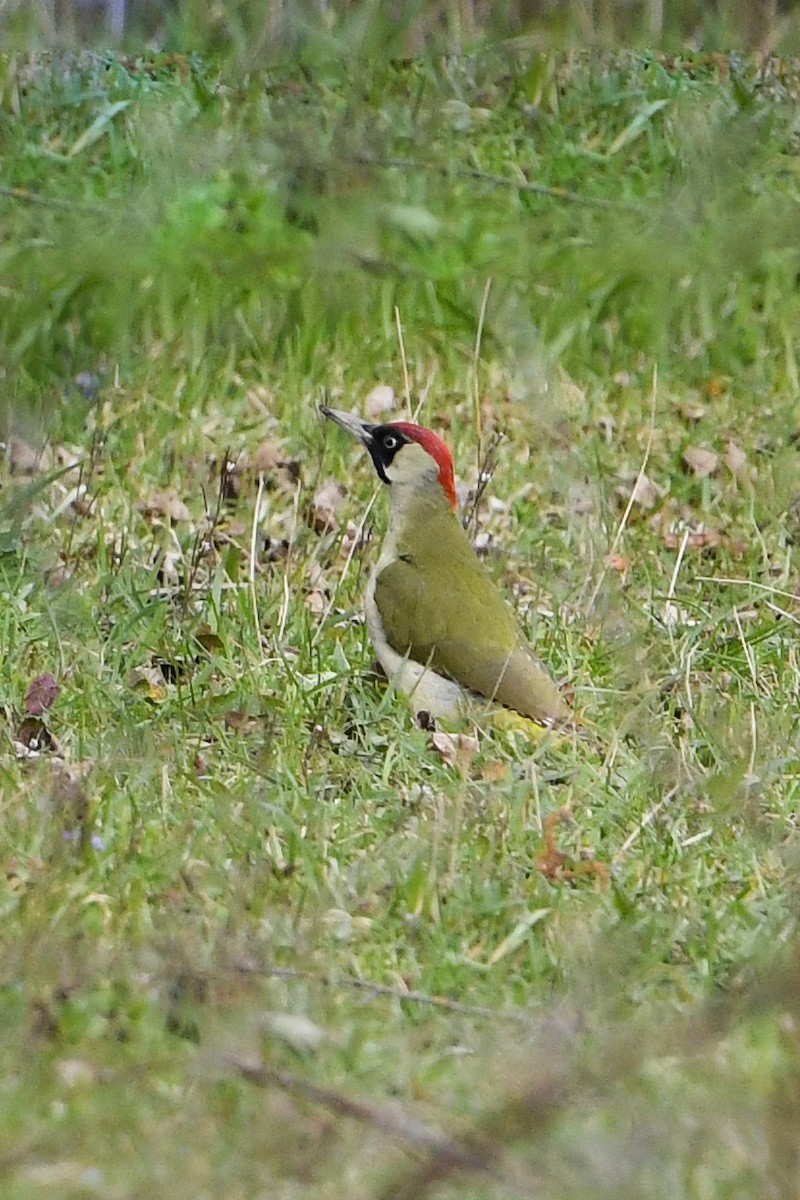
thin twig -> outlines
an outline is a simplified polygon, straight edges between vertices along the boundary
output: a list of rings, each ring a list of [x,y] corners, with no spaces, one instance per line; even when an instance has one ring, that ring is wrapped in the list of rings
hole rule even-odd
[[[257,645],[261,647],[261,626],[258,607],[257,591],[255,586],[257,561],[257,544],[261,506],[264,489],[264,473],[260,471],[258,477],[258,486],[251,529],[248,570],[248,578],[253,614],[254,629]]]
[[[587,616],[591,613],[608,572],[608,561],[616,552],[628,522],[638,491],[641,482],[644,477],[653,444],[657,396],[658,374],[657,366],[654,366],[649,425],[646,445],[641,465],[622,517],[594,589],[587,606]]]
[[[638,838],[643,830],[650,824],[655,817],[677,794],[678,786],[676,785],[667,792],[658,803],[653,806],[643,817],[614,856],[614,863],[619,862],[625,855]]]
[[[235,970],[243,974],[250,974],[291,980],[295,979],[318,984],[324,987],[345,987],[364,991],[376,996],[392,998],[400,1001],[425,1005],[457,1014],[492,1020],[505,1020],[516,1023],[530,1024],[531,1014],[525,1011],[503,1010],[485,1006],[471,1005],[442,996],[390,986],[363,979],[350,977],[328,977],[297,968],[283,967],[253,967],[245,963],[235,965]]]
[[[482,438],[482,418],[480,406],[479,371],[482,338],[492,281],[490,276],[486,281],[483,293],[480,309],[474,349],[473,364],[474,407],[477,442],[478,460],[480,465]]]
[[[777,596],[783,597],[800,603],[800,594],[781,589],[752,580],[733,577],[720,577],[694,576],[695,582],[703,582],[721,585],[747,586]]]
[[[800,625],[800,619],[786,610],[775,604],[769,601],[765,602],[767,608],[778,616],[788,620],[796,625]]]
[[[511,188],[519,192],[539,195],[548,198],[608,211],[627,211],[641,213],[645,211],[642,206],[628,202],[613,201],[602,198],[583,196],[566,188],[550,186],[525,180],[518,180],[475,168],[451,168],[445,165],[408,159],[383,159],[357,155],[353,161],[363,166],[371,166],[386,169],[413,170],[433,173],[454,178],[470,179],[497,187]]]
[[[0,196],[21,201],[32,205],[63,210],[73,210],[86,211],[98,213],[103,211],[101,206],[89,202],[77,201],[72,201],[60,198],[50,197],[35,193],[23,188],[0,185]]]
[[[409,1115],[399,1108],[356,1100],[334,1089],[313,1083],[287,1071],[269,1066],[259,1060],[252,1061],[232,1056],[227,1061],[241,1076],[261,1088],[276,1087],[304,1098],[340,1116],[353,1119],[378,1131],[412,1151],[434,1156],[439,1163],[449,1168],[492,1175],[496,1178],[502,1178],[497,1161],[497,1152],[489,1145],[480,1146],[461,1142]]]
[[[403,331],[399,307],[395,306],[394,313],[403,370],[404,384],[404,392],[407,410],[410,416],[412,411],[411,404],[411,396],[410,383]]]
[[[496,467],[497,450],[504,440],[504,434],[498,431],[494,433],[478,466],[478,475],[474,495],[471,503],[462,520],[463,527],[469,531],[473,526],[477,528],[478,511],[485,492],[493,477]]]

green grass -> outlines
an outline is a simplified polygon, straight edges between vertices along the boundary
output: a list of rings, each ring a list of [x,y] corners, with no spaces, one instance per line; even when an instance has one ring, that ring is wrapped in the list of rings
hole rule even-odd
[[[797,652],[798,158],[794,67],[650,54],[546,55],[518,43],[449,59],[320,61],[237,73],[208,59],[6,58],[0,66],[0,357],[6,429],[44,454],[33,468],[10,441],[0,496],[1,791],[0,1168],[8,1196],[542,1196],[721,1197],[794,1194],[797,1171]],[[320,399],[359,410],[376,383],[392,383],[402,413],[405,354],[412,400],[454,446],[460,478],[473,485],[493,432],[504,434],[478,530],[541,655],[568,684],[598,742],[536,746],[486,730],[466,771],[454,770],[373,673],[359,606],[386,512],[380,496],[362,546],[350,542],[376,484],[367,458],[316,414]],[[51,673],[60,687],[32,755],[17,749],[31,681]],[[347,485],[334,527],[324,528],[314,497],[330,479]],[[553,879],[542,870],[548,827],[567,862]],[[684,456],[699,447],[719,457],[703,478]],[[640,471],[651,481],[650,505],[626,503]]]

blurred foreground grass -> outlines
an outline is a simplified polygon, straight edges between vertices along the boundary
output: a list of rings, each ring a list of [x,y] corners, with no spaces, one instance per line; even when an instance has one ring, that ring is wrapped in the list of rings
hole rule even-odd
[[[236,73],[185,56],[7,56],[0,65],[0,346],[6,445],[0,530],[2,780],[0,1168],[11,1196],[450,1196],[699,1196],[795,1196],[798,1174],[797,755],[797,583],[798,77],[793,63],[695,54],[543,55],[517,42],[453,57],[391,61],[366,54]],[[339,406],[401,414],[406,373],[413,404],[450,439],[467,486],[495,440],[496,475],[478,516],[479,542],[524,613],[538,648],[596,729],[600,748],[538,746],[483,732],[455,768],[376,679],[357,613],[374,544],[361,545],[358,523],[374,487],[370,466],[316,418],[324,388]]]

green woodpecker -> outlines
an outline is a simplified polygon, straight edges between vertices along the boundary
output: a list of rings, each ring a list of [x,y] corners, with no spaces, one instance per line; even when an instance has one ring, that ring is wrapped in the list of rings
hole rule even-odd
[[[550,729],[566,724],[572,715],[554,682],[530,649],[511,610],[477,556],[457,515],[453,461],[446,444],[432,431],[405,421],[371,425],[358,416],[324,407],[322,413],[359,439],[369,451],[378,476],[390,489],[391,512],[385,540],[368,585],[365,605],[368,631],[379,662],[394,685],[409,696],[414,712],[448,720],[467,714],[476,702],[494,702]]]

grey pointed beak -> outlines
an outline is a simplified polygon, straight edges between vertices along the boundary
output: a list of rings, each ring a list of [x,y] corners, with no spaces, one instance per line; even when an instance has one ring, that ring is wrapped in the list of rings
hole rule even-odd
[[[367,422],[355,414],[344,412],[320,405],[320,412],[351,434],[368,447],[372,444],[375,426]]]

